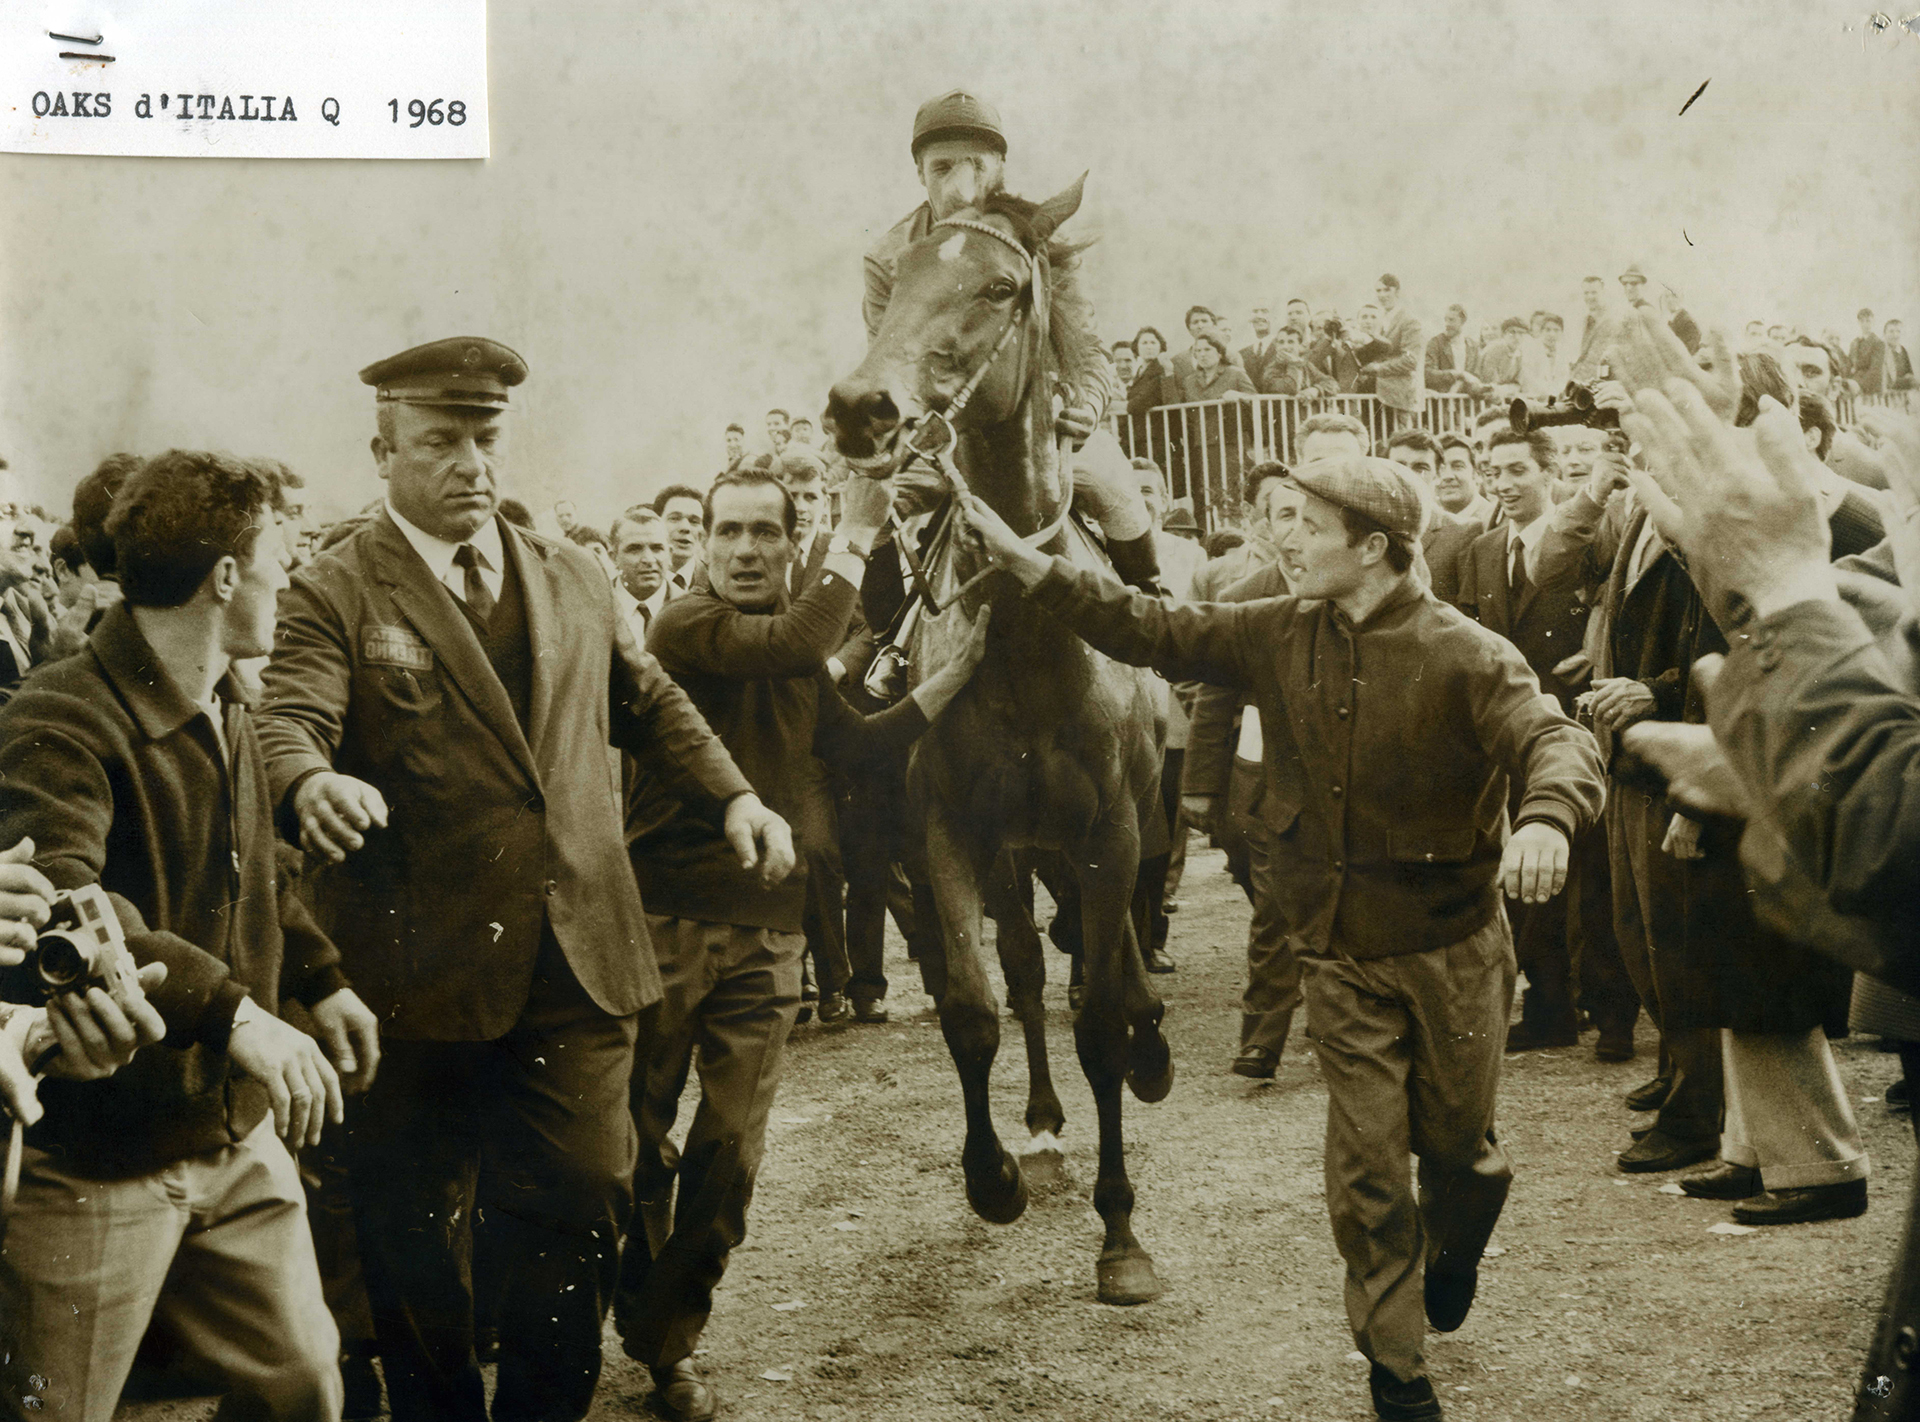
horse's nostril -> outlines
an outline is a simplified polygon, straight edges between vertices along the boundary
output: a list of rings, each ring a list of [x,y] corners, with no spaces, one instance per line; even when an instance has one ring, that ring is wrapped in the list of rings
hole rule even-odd
[[[873,425],[882,431],[899,423],[900,412],[888,392],[881,390],[872,392],[861,399],[858,406],[860,412]]]

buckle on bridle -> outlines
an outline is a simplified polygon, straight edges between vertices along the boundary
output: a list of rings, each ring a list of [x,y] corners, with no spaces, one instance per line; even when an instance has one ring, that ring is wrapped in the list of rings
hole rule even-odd
[[[957,442],[957,434],[944,412],[935,411],[930,413],[914,425],[905,438],[904,445],[910,455],[935,464],[951,453]],[[939,440],[937,445],[922,438],[930,429]]]

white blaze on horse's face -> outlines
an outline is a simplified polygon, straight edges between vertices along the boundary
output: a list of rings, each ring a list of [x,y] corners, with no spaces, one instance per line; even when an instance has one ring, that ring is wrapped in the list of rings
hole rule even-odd
[[[938,250],[939,261],[950,264],[960,256],[966,242],[966,232],[957,230],[951,237],[941,244]]]

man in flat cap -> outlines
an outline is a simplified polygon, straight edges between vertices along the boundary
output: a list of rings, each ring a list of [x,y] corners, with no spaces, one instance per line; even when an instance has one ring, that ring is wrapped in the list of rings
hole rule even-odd
[[[1036,602],[1105,654],[1169,677],[1244,688],[1260,712],[1270,823],[1284,846],[1276,887],[1303,958],[1310,1029],[1330,1091],[1326,1193],[1336,1241],[1347,1263],[1346,1304],[1358,1346],[1372,1361],[1373,1404],[1382,1419],[1439,1418],[1423,1357],[1425,1323],[1447,1332],[1461,1325],[1473,1298],[1479,1260],[1507,1195],[1512,1171],[1493,1134],[1495,1097],[1516,970],[1510,929],[1498,894],[1538,903],[1564,887],[1571,836],[1595,823],[1604,794],[1597,745],[1541,688],[1516,648],[1437,600],[1411,569],[1426,510],[1423,490],[1397,463],[1349,455],[1305,464],[1293,476],[1304,497],[1279,550],[1292,595],[1234,604],[1179,604],[1144,596],[1030,548],[978,499],[966,499],[967,517],[995,563],[1018,576]],[[1524,785],[1510,835],[1506,810],[1508,777]],[[1409,1187],[1409,1152],[1418,1160],[1419,1199]]]
[[[625,631],[605,576],[580,548],[525,531],[495,516],[507,467],[509,394],[528,374],[521,357],[493,340],[459,337],[408,350],[360,372],[376,394],[375,464],[388,489],[382,510],[296,575],[283,601],[260,731],[275,803],[308,849],[329,862],[314,876],[315,908],[381,1025],[382,1068],[348,1120],[348,1156],[360,1243],[394,1418],[485,1422],[484,1386],[474,1357],[470,1260],[476,1204],[503,1253],[495,1421],[584,1417],[599,1377],[601,1323],[615,1284],[619,1235],[629,1221],[635,1142],[626,1093],[640,1012],[660,997],[660,983],[623,837],[623,811],[607,748],[615,744],[678,785],[723,828],[743,862],[783,878],[793,855],[785,824],[765,808],[690,703]]]

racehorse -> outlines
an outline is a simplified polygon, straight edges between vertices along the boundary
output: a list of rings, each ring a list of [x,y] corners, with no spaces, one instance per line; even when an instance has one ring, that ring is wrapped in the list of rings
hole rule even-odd
[[[970,1206],[987,1221],[1010,1223],[1026,1208],[1026,1182],[993,1124],[987,1086],[1000,1039],[998,1006],[985,969],[982,911],[1008,880],[1004,850],[1054,851],[1063,856],[1080,888],[1086,990],[1075,1024],[1076,1050],[1096,1102],[1100,1154],[1094,1201],[1106,1229],[1096,1271],[1101,1302],[1144,1303],[1165,1290],[1131,1225],[1134,1191],[1126,1173],[1120,1093],[1123,1081],[1142,1102],[1163,1100],[1172,1085],[1172,1059],[1160,1026],[1165,1007],[1150,986],[1130,915],[1144,816],[1158,812],[1159,715],[1147,673],[1104,658],[1033,605],[966,538],[954,536],[931,551],[923,583],[958,612],[919,617],[907,649],[914,681],[957,654],[981,601],[993,604],[986,653],[970,683],[915,747],[908,775],[910,823],[924,826],[924,853],[946,951],[938,1014],[962,1087],[966,1125],[962,1164]],[[1069,514],[1073,480],[1055,436],[1052,269],[1078,254],[1053,234],[1078,209],[1083,181],[1040,205],[1003,193],[937,223],[900,258],[886,314],[863,362],[832,388],[827,411],[840,450],[855,467],[884,472],[922,456],[980,497],[1038,546],[1085,566],[1106,566],[1103,552]],[[1026,1023],[1033,1084],[1027,1126],[1043,1148],[1062,1124],[1039,1034],[1040,945],[1029,924],[1014,951],[1000,933],[1015,1008]]]

